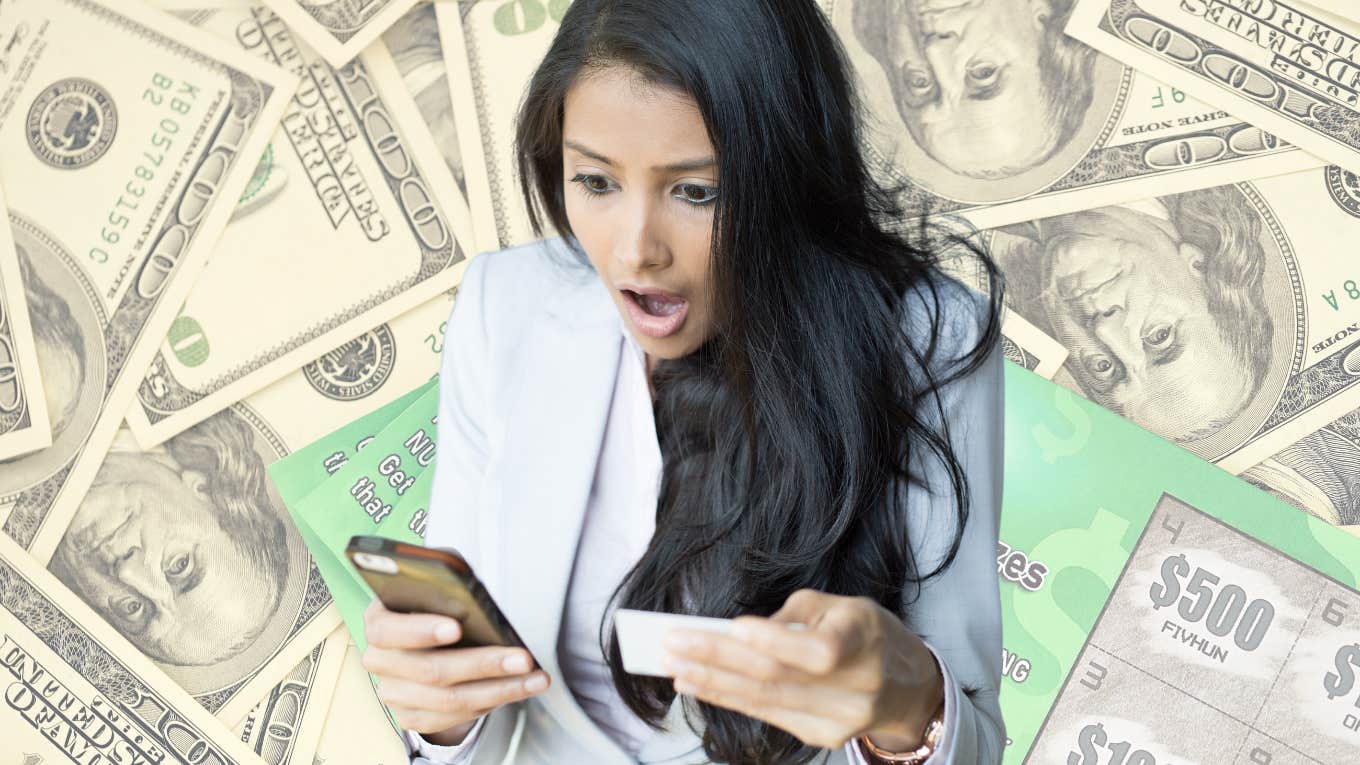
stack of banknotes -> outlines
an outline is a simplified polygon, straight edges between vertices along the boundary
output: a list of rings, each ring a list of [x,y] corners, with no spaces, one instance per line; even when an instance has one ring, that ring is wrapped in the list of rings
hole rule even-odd
[[[420,541],[426,524],[443,328],[470,257],[531,241],[510,144],[521,95],[571,0],[5,0],[0,8],[0,443],[0,664],[4,669],[0,753],[18,762],[166,761],[240,763],[404,763],[405,750],[358,660],[367,593],[337,552],[354,532]],[[1006,274],[1007,470],[998,570],[1006,619],[1002,701],[1008,725],[1007,763],[1360,762],[1360,393],[1360,266],[1346,254],[1360,233],[1360,3],[1339,0],[818,0],[848,52],[867,111],[866,151],[882,179],[902,186],[906,201],[988,248]]]

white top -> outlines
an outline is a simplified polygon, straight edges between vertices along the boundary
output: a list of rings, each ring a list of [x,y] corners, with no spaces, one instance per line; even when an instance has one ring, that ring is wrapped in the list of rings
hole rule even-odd
[[[564,681],[589,717],[632,755],[655,733],[625,705],[614,687],[599,642],[598,630],[607,600],[626,572],[641,556],[654,533],[656,508],[662,475],[662,460],[656,432],[651,394],[646,379],[645,353],[624,327],[624,343],[599,458],[570,579],[557,651]],[[414,764],[461,765],[470,761],[486,717],[481,716],[460,745],[434,746],[413,731],[406,731]],[[945,734],[927,764],[949,762],[953,741],[952,708],[946,695]],[[853,739],[845,745],[851,763],[871,765]],[[948,688],[951,680],[943,660],[936,652]]]

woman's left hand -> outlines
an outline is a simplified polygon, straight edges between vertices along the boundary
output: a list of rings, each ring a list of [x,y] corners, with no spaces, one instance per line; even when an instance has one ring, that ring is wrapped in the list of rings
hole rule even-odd
[[[943,676],[932,652],[899,618],[868,597],[839,596],[807,588],[795,591],[771,617],[745,615],[734,618],[734,630],[728,635],[676,628],[663,640],[676,691],[762,720],[784,730],[809,745],[836,749],[855,736],[867,735],[875,745],[890,751],[909,751],[919,746],[924,727],[943,699]],[[807,626],[803,631],[784,626],[794,621]],[[675,638],[690,638],[687,647]]]

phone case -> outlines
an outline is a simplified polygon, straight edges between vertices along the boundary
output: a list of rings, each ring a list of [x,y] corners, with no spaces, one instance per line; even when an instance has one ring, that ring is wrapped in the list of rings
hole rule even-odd
[[[355,569],[389,610],[401,612],[433,613],[458,618],[464,635],[455,645],[460,647],[487,646],[527,647],[464,559],[455,550],[426,548],[377,537],[355,536],[345,550]],[[355,562],[357,554],[375,555],[389,560],[396,566],[393,572],[379,572]]]

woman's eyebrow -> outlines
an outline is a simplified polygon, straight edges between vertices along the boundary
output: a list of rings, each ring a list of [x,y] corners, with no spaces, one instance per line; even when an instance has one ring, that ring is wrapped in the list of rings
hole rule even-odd
[[[702,158],[687,160],[654,167],[655,170],[676,171],[686,171],[704,169],[716,165],[716,159],[710,156]],[[568,139],[564,141],[564,145],[590,158],[609,165],[619,166],[614,161],[604,155],[592,150],[577,142]]]

